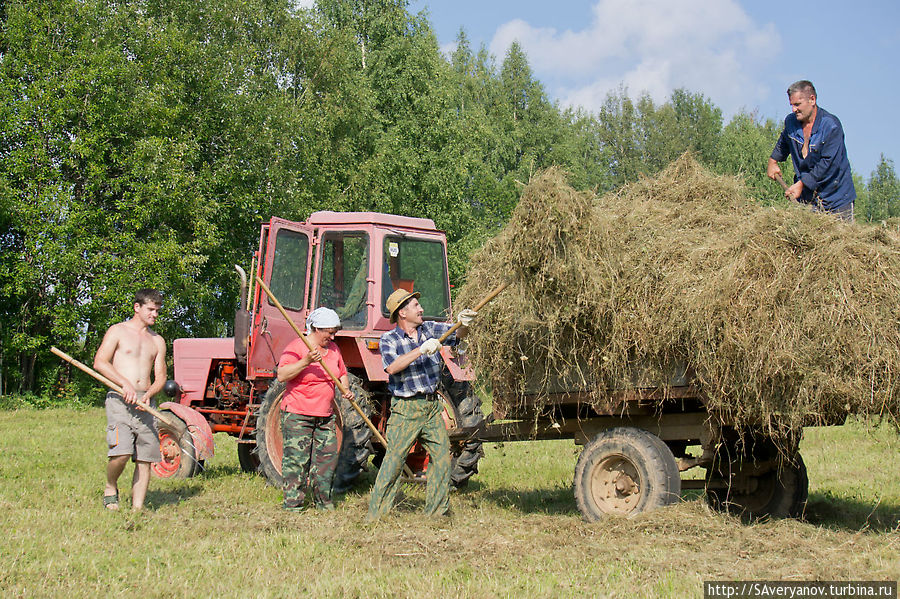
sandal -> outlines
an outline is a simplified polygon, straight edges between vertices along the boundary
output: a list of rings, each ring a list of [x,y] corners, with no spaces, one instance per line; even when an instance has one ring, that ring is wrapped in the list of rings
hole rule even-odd
[[[103,504],[105,508],[111,511],[115,511],[119,509],[119,504],[118,493],[111,495],[103,495]]]

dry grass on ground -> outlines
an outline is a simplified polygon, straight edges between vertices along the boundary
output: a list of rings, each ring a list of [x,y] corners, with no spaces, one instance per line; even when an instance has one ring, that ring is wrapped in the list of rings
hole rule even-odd
[[[702,595],[701,581],[713,579],[900,579],[900,439],[893,429],[883,426],[867,433],[860,424],[808,431],[802,445],[812,483],[807,519],[748,524],[708,509],[700,496],[685,494],[683,504],[633,518],[584,523],[576,510],[570,487],[577,448],[565,440],[487,446],[480,472],[467,490],[452,496],[454,515],[447,521],[431,521],[420,515],[424,492],[407,486],[403,502],[390,517],[373,526],[365,518],[371,473],[356,491],[340,498],[336,513],[284,514],[279,508],[280,494],[256,476],[239,472],[233,440],[217,435],[218,452],[204,475],[187,481],[153,481],[146,513],[105,513],[100,506],[103,460],[103,410],[61,410],[0,412],[0,523],[6,533],[0,543],[0,592],[4,596],[88,597],[101,595],[271,597],[310,595],[319,597],[472,596],[540,596],[681,597]]]

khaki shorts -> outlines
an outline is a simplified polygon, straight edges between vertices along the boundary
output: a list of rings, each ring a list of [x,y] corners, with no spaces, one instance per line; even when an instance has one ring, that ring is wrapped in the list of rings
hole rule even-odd
[[[105,406],[107,418],[107,443],[109,447],[108,457],[131,455],[132,461],[153,462],[161,461],[159,439],[154,416],[147,412],[139,409],[132,404],[126,404],[119,394],[109,391],[106,397]]]

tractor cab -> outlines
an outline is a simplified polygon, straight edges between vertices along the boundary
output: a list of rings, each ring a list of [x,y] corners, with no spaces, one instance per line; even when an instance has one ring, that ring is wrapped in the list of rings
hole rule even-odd
[[[337,340],[348,367],[365,370],[367,380],[386,380],[378,352],[378,337],[392,327],[385,304],[387,297],[397,288],[419,292],[426,319],[447,320],[450,308],[445,235],[436,229],[432,220],[374,213],[316,212],[304,223],[274,218],[262,228],[256,272],[266,283],[294,321],[302,328],[310,311],[322,306],[336,310],[343,325]],[[247,358],[247,379],[271,378],[282,350],[296,335],[267,296],[255,285]]]

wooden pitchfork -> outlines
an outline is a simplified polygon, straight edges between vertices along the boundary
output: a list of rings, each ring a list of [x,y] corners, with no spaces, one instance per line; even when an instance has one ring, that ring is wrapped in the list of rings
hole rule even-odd
[[[503,282],[493,290],[475,306],[474,311],[477,312],[483,308],[484,306],[495,298],[508,286],[508,282]],[[437,340],[442,344],[451,335],[459,328],[462,326],[461,323],[457,322]]]
[[[51,352],[72,365],[86,373],[119,394],[124,397],[124,391],[121,386],[81,362],[55,347],[51,347]],[[161,412],[148,404],[138,402],[134,405],[138,408],[146,411],[168,426],[173,432],[177,430],[176,425],[166,416]]]

